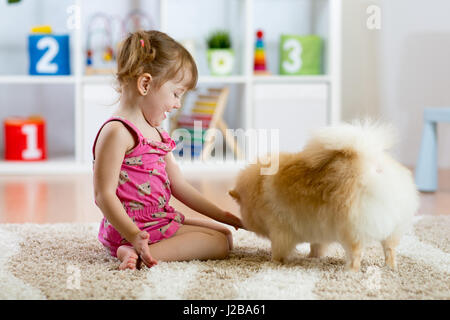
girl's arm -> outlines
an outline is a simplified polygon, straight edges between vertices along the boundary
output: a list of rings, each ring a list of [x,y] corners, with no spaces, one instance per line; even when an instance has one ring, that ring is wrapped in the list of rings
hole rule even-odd
[[[185,226],[186,225],[192,225],[197,226],[204,227],[216,230],[225,234],[228,240],[229,245],[229,249],[232,250],[233,248],[233,239],[231,231],[225,226],[221,224],[212,221],[208,219],[198,218],[194,218],[186,217],[184,221]]]
[[[200,192],[192,186],[186,181],[179,168],[172,153],[170,151],[165,158],[166,162],[166,170],[169,176],[171,190],[174,197],[192,209],[215,220],[232,226],[236,228],[242,228],[243,226],[240,219],[229,212],[222,210],[215,205],[203,196],[202,196]]]
[[[129,242],[134,246],[136,250],[141,256],[145,264],[150,267],[156,262],[150,255],[148,247],[140,229],[136,226],[126,212],[116,194],[116,190],[119,180],[120,170],[124,155],[128,149],[131,149],[135,144],[134,139],[125,127],[121,123],[113,121],[105,125],[101,131],[96,144],[95,151],[94,176],[94,190],[96,203],[109,223]]]

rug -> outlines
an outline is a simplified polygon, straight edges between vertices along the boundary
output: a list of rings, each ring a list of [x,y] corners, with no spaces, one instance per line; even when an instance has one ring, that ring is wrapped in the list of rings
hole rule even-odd
[[[186,299],[266,299],[450,299],[450,216],[417,216],[412,229],[403,237],[398,248],[398,271],[392,271],[384,266],[384,255],[380,244],[376,243],[364,249],[360,273],[344,271],[344,250],[337,244],[330,247],[325,258],[319,259],[308,258],[309,244],[300,244],[285,265],[270,261],[270,242],[244,230],[233,231],[235,247],[226,260],[160,263],[149,269],[118,271],[119,260],[110,256],[97,239],[98,224],[54,224],[48,225],[26,224],[0,224],[0,239],[3,247],[0,253],[0,299]]]

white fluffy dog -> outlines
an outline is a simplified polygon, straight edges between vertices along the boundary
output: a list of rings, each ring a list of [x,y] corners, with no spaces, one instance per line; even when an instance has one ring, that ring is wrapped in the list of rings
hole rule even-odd
[[[309,242],[311,248],[310,257],[321,257],[329,243],[340,242],[347,254],[347,268],[354,271],[359,271],[362,249],[370,241],[380,241],[384,249],[386,266],[396,269],[395,250],[405,229],[409,227],[413,216],[418,208],[418,194],[410,171],[392,158],[386,151],[393,145],[393,130],[389,127],[366,122],[364,123],[345,124],[323,128],[313,135],[302,152],[292,154],[280,153],[278,172],[273,175],[261,175],[260,171],[263,166],[260,162],[249,166],[240,172],[235,188],[228,193],[240,204],[243,223],[247,230],[252,231],[271,240],[273,260],[283,262],[298,243]]]

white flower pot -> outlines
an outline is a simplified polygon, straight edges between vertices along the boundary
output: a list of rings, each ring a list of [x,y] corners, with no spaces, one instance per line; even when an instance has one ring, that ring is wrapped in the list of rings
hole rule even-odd
[[[234,53],[232,49],[208,49],[208,62],[211,75],[220,76],[229,75],[232,73],[234,64]]]

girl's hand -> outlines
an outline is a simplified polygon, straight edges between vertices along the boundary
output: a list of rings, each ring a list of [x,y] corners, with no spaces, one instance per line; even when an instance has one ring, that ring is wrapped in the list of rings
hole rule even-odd
[[[149,236],[149,234],[145,231],[141,231],[132,239],[131,243],[138,254],[140,259],[142,259],[142,262],[149,268],[157,264],[157,261],[151,256],[148,244]]]
[[[227,211],[224,211],[224,214],[227,222],[226,223],[232,226],[237,230],[240,228],[245,229],[240,218]]]

